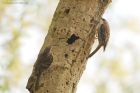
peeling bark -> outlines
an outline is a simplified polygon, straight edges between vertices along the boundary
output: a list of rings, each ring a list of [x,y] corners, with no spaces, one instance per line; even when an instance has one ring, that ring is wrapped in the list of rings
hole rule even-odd
[[[75,93],[77,84],[85,68],[87,60],[87,57],[89,54],[91,47],[94,42],[96,29],[98,28],[99,22],[103,13],[108,5],[111,1],[112,0],[60,0],[60,1],[56,10],[50,27],[48,33],[46,37],[43,45],[38,56],[38,58],[35,64],[34,65],[33,71],[28,81],[27,87],[26,87],[30,92],[31,93]]]

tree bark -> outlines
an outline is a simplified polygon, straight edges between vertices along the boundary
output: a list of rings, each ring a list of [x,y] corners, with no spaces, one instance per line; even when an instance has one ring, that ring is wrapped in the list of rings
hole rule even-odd
[[[85,68],[87,60],[87,58],[90,52],[91,47],[94,42],[95,37],[95,33],[102,15],[104,12],[106,8],[111,1],[112,0],[60,0],[60,1],[56,10],[51,24],[43,45],[38,56],[36,63],[34,64],[33,71],[28,81],[27,87],[26,87],[30,92],[31,93],[75,93],[77,84]]]

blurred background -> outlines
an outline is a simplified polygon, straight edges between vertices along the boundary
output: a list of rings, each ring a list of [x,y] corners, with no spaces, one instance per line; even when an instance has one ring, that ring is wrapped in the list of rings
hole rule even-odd
[[[140,56],[139,58],[140,52],[140,11],[139,13],[140,5],[140,0],[112,0],[112,2],[107,9],[103,17],[107,19],[110,25],[111,32],[111,36],[107,47],[104,53],[102,49],[91,58],[88,61],[87,66],[78,85],[77,93],[140,93]],[[0,93],[29,93],[25,88],[33,66],[48,30],[53,15],[58,4],[59,0],[0,0]]]

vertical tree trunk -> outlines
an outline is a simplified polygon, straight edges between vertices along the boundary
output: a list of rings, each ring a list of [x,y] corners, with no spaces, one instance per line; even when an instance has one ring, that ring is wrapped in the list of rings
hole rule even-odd
[[[34,65],[33,71],[28,81],[27,88],[30,92],[31,93],[75,93],[77,84],[85,68],[87,60],[87,57],[89,54],[92,43],[93,44],[95,37],[95,32],[97,28],[102,15],[107,6],[111,1],[112,0],[60,0],[52,21],[51,25],[42,48],[41,49],[36,62]]]

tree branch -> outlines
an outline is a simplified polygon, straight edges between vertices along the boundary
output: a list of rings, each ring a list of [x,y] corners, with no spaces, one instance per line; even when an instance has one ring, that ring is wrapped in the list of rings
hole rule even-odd
[[[43,45],[41,49],[37,60],[34,66],[32,74],[29,79],[28,81],[27,88],[30,92],[31,93],[75,93],[77,84],[85,68],[87,60],[87,56],[88,56],[92,45],[94,42],[95,37],[95,33],[102,15],[104,12],[106,8],[111,1],[112,0],[60,0],[60,1],[56,10],[50,27],[48,33],[46,37]]]

